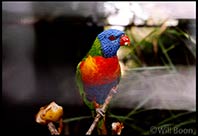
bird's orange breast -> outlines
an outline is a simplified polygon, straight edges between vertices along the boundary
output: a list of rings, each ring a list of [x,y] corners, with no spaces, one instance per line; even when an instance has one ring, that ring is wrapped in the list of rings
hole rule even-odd
[[[89,55],[86,59],[82,61],[80,65],[80,69],[81,77],[83,81],[85,84],[96,85],[106,84],[111,82],[115,80],[119,77],[120,77],[120,67],[118,59],[116,56],[111,58],[105,58],[101,56],[95,56],[93,57]]]

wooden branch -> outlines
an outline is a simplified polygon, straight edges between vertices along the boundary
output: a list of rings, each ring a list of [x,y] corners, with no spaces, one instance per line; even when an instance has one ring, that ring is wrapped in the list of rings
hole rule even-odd
[[[110,102],[112,98],[114,93],[116,93],[117,87],[115,88],[113,88],[110,92],[105,100],[105,102],[102,106],[101,110],[104,111],[105,114],[106,110],[106,109]],[[93,130],[94,130],[95,127],[101,117],[101,114],[97,113],[97,114],[92,124],[89,129],[86,133],[86,135],[91,135]]]
[[[92,124],[89,129],[86,133],[86,135],[91,135],[93,130],[94,130],[95,127],[99,120],[101,116],[99,113],[98,113],[95,118]]]
[[[53,135],[60,135],[60,134],[53,123],[51,122],[48,123],[48,128],[52,136]]]

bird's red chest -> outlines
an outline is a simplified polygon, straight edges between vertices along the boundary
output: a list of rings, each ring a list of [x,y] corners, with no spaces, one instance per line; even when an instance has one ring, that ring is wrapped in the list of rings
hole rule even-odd
[[[120,77],[120,67],[119,62],[117,57],[107,58],[106,58],[99,56],[91,57],[93,56],[89,56],[84,60],[82,61],[80,65],[80,69],[81,77],[84,83],[92,85],[99,85],[111,82],[115,80],[119,77]]]

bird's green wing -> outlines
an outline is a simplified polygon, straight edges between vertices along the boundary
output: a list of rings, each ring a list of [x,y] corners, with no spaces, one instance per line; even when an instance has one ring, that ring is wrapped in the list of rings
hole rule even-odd
[[[85,104],[92,110],[94,110],[94,107],[92,102],[88,101],[85,95],[83,83],[81,78],[80,65],[81,61],[77,66],[76,73],[76,81],[79,91],[80,94]]]

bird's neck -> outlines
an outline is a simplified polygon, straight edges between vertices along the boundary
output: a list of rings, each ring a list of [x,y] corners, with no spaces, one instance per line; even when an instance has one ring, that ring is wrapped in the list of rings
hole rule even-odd
[[[98,38],[96,38],[91,48],[88,53],[88,55],[95,56],[102,56],[102,54],[100,42]]]
[[[96,38],[92,46],[87,55],[96,56],[103,56],[105,58],[112,58],[117,56],[117,51],[119,47],[118,47],[114,49],[115,51],[111,52],[113,51],[110,49],[108,47],[106,48],[102,47],[105,49],[101,49],[103,48],[101,47],[101,43],[98,38]],[[102,50],[103,50],[103,52],[107,52],[106,53],[102,53]],[[108,50],[111,50],[111,51],[110,51]]]

